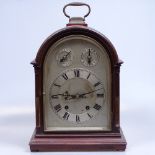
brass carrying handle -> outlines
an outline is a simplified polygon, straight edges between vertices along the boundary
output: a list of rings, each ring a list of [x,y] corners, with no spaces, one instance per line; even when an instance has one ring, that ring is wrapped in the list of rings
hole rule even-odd
[[[70,19],[70,16],[65,12],[67,11],[65,11],[68,6],[87,6],[88,8],[88,12],[85,16],[84,14],[84,20],[90,13],[91,9],[89,5],[85,3],[77,2],[74,2],[70,3],[64,6],[63,11],[64,15]]]

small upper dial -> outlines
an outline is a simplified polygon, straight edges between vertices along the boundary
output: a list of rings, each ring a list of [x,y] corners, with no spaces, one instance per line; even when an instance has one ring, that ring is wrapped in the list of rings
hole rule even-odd
[[[94,49],[90,48],[86,48],[85,51],[84,50],[81,56],[81,62],[86,66],[95,66],[96,65],[98,61],[98,57],[97,53]]]
[[[58,64],[64,67],[70,66],[72,62],[73,58],[73,54],[71,50],[69,49],[64,49],[58,53],[56,58],[58,62]]]

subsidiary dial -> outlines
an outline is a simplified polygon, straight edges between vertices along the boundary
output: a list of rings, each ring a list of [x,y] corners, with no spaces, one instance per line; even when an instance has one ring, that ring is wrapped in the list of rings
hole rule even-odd
[[[73,55],[71,50],[69,49],[64,49],[58,53],[56,58],[59,65],[60,65],[64,67],[70,66],[72,62],[73,58]]]
[[[86,48],[85,51],[84,50],[81,56],[81,62],[86,66],[90,67],[91,66],[95,66],[97,64],[98,60],[99,57],[98,57],[97,53],[94,49],[90,48]]]

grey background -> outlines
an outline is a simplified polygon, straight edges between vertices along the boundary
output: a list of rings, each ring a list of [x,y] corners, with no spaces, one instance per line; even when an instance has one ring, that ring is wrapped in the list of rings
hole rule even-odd
[[[121,68],[121,124],[128,143],[126,152],[119,152],[115,153],[111,152],[106,152],[88,153],[91,154],[109,154],[132,155],[138,154],[151,155],[154,150],[155,142],[155,134],[152,134],[155,129],[155,73],[154,69],[155,65],[155,42],[155,0],[108,0],[110,1],[102,0],[80,0],[91,5],[92,11],[90,15],[86,20],[89,26],[99,31],[107,36],[113,43],[121,59],[125,62]],[[0,0],[0,72],[0,150],[1,154],[31,154],[29,151],[28,143],[33,131],[35,125],[34,118],[34,77],[33,68],[29,63],[34,59],[38,49],[43,41],[52,33],[58,29],[63,28],[68,21],[62,13],[62,8],[66,3],[74,1],[66,0],[12,0]],[[71,8],[67,10],[73,15],[77,15],[81,16],[86,12],[85,8]],[[82,153],[44,153],[47,154],[89,154],[86,152]]]

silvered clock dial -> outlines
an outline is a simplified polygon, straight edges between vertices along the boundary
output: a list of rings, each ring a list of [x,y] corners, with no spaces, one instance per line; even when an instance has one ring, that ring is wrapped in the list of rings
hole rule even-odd
[[[111,129],[110,112],[110,95],[111,90],[109,86],[110,86],[110,78],[109,78],[111,70],[108,57],[103,47],[93,39],[82,35],[70,35],[72,36],[65,37],[58,41],[49,49],[46,57],[44,63],[44,79],[43,83],[44,101],[44,118],[45,122],[44,127],[46,132],[55,131],[90,131],[108,131]],[[61,49],[69,49],[67,50],[59,50]],[[50,68],[46,68],[47,65]]]
[[[56,59],[57,59],[58,64],[64,67],[71,65],[73,58],[72,52],[71,49],[63,49],[63,50],[58,52]]]
[[[90,48],[86,48],[82,53],[81,58],[81,62],[86,66],[92,66],[96,65],[99,60],[98,61],[99,57],[97,53],[94,49]]]
[[[88,70],[83,69],[79,68],[73,68],[75,69],[71,69],[67,70],[59,75],[56,79],[51,86],[50,90],[49,99],[51,106],[54,111],[62,120],[66,120],[75,123],[81,123],[85,121],[87,121],[95,117],[102,107],[103,107],[105,94],[104,89],[104,87],[100,79],[95,76],[97,75],[95,75]]]

